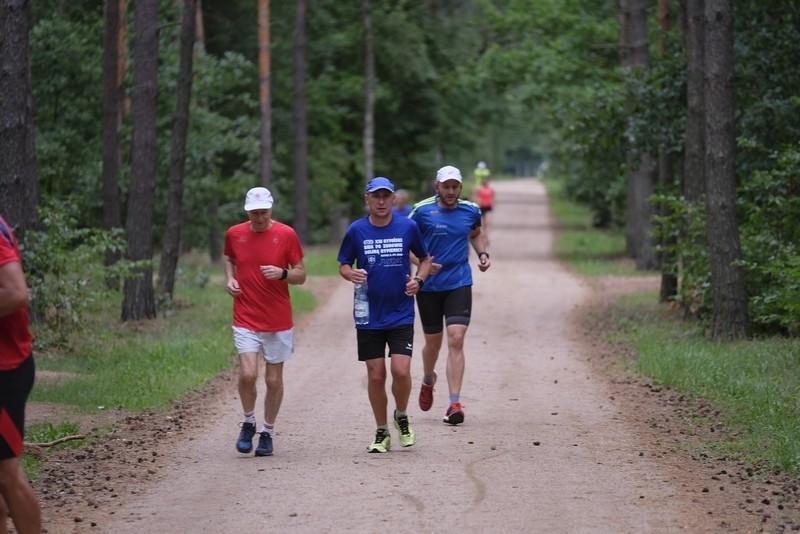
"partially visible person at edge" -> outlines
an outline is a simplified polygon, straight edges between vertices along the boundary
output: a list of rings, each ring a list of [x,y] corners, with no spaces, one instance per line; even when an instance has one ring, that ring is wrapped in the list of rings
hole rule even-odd
[[[272,219],[273,197],[267,188],[257,187],[247,191],[244,208],[250,220],[233,226],[227,230],[224,249],[227,291],[233,298],[233,334],[235,346],[239,356],[239,374],[238,389],[244,414],[241,430],[236,443],[236,451],[246,454],[253,450],[252,442],[257,430],[255,411],[259,370],[259,355],[266,361],[265,381],[264,418],[255,452],[255,456],[269,456],[273,454],[274,427],[284,394],[283,377],[284,362],[290,359],[294,351],[294,333],[289,284],[302,285],[306,279],[301,243],[295,231],[287,225]]]
[[[479,161],[473,173],[474,181],[474,188],[478,189],[485,179],[491,179],[491,172],[484,161]]]
[[[473,191],[473,200],[477,203],[481,210],[482,220],[482,232],[488,248],[491,222],[492,217],[490,213],[493,209],[493,205],[495,196],[495,192],[490,183],[489,177],[483,179],[480,187]]]
[[[7,533],[9,515],[17,532],[21,534],[40,533],[42,529],[40,505],[22,467],[21,458],[23,454],[25,410],[28,396],[34,384],[35,366],[32,354],[33,337],[30,331],[28,317],[29,291],[22,267],[19,247],[13,232],[4,219],[0,215],[0,533]]]
[[[407,218],[394,216],[391,209],[395,194],[395,186],[385,177],[376,177],[369,182],[366,188],[365,200],[369,213],[349,226],[341,244],[338,256],[340,274],[346,280],[355,284],[368,283],[369,320],[367,324],[356,325],[358,360],[366,363],[368,383],[368,395],[377,428],[374,440],[367,446],[370,453],[384,453],[390,450],[391,440],[388,424],[388,399],[385,389],[387,374],[385,362],[386,345],[389,353],[395,408],[392,419],[398,432],[400,445],[406,448],[415,444],[416,437],[409,420],[408,403],[412,391],[411,368],[415,314],[413,297],[423,285],[432,265],[417,224]],[[411,277],[410,252],[420,259],[418,271]]]
[[[404,217],[408,217],[411,211],[412,207],[408,204],[409,196],[407,191],[403,189],[399,189],[395,192],[395,196],[394,203],[392,209],[393,213],[399,216]]]
[[[434,186],[437,194],[414,205],[410,218],[417,223],[423,234],[429,252],[435,259],[427,282],[416,298],[425,341],[422,352],[424,374],[419,397],[421,411],[429,411],[433,403],[433,392],[437,377],[435,369],[446,328],[448,349],[446,369],[449,392],[449,402],[443,421],[452,425],[463,423],[465,417],[460,398],[465,367],[464,340],[470,321],[472,306],[472,273],[469,261],[469,244],[477,252],[480,272],[485,272],[491,265],[481,227],[481,211],[474,202],[460,199],[462,188],[462,177],[458,168],[446,166],[438,170]]]

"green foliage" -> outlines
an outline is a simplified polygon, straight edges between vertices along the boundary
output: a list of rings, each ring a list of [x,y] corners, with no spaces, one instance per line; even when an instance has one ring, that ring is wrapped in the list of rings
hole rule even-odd
[[[779,332],[794,336],[800,335],[800,301],[796,298],[800,291],[800,145],[791,145],[772,153],[773,168],[763,171],[756,171],[745,184],[740,195],[744,201],[739,209],[742,214],[741,235],[745,259],[744,263],[747,283],[750,290],[750,312],[752,321],[763,332]]]
[[[339,276],[339,262],[337,261],[338,247],[330,246],[319,246],[315,247],[307,247],[305,251],[306,255],[303,262],[308,276]]]
[[[89,19],[84,14],[77,20],[62,16],[54,9],[31,28],[31,60],[40,192],[44,198],[58,198],[78,206],[83,224],[99,225],[101,202],[98,183],[101,167],[100,146],[101,98],[102,41],[103,29],[101,16]]]
[[[64,204],[50,206],[40,210],[42,230],[27,232],[22,252],[26,275],[31,294],[31,320],[36,337],[37,349],[41,350],[64,344],[70,334],[83,327],[85,315],[94,303],[108,298],[112,293],[106,286],[106,279],[120,279],[130,272],[131,262],[121,261],[110,267],[105,267],[102,262],[106,252],[121,252],[125,247],[124,237],[119,229],[111,232],[92,228],[78,228],[77,223],[77,206]]]
[[[428,195],[434,170],[444,163],[458,165],[466,176],[480,158],[497,174],[535,174],[537,166],[563,181],[566,196],[589,208],[594,226],[615,229],[626,219],[626,150],[651,151],[666,147],[680,173],[685,111],[685,39],[679,24],[663,36],[663,49],[657,50],[655,11],[650,12],[650,64],[645,70],[628,71],[620,67],[618,2],[587,0],[455,0],[447,2],[372,1],[377,75],[375,110],[375,173],[388,176],[418,199]],[[796,281],[797,236],[786,228],[797,228],[796,183],[791,179],[800,131],[800,70],[793,68],[800,53],[800,4],[737,0],[735,23],[738,200],[750,310],[758,332],[797,334],[797,313],[792,303]],[[241,0],[208,0],[204,2],[208,55],[197,54],[185,176],[183,250],[207,247],[211,235],[242,219],[241,194],[259,182],[259,115],[257,73],[257,21],[252,3]],[[31,57],[40,195],[44,204],[74,204],[77,229],[101,227],[103,200],[100,194],[103,6],[98,0],[40,0],[31,4]],[[312,243],[327,243],[341,219],[350,219],[363,213],[364,34],[361,3],[320,0],[306,13],[306,91],[308,112],[309,234]],[[271,3],[273,181],[276,219],[292,224],[294,220],[293,40],[295,7],[291,1]],[[660,222],[662,235],[679,241],[668,246],[676,261],[665,268],[683,280],[678,298],[689,313],[705,319],[710,309],[707,253],[703,249],[703,207],[686,207],[671,185],[660,192],[662,205],[676,210]],[[166,189],[178,56],[176,2],[160,0],[158,163],[154,236],[158,248],[166,215]],[[121,198],[125,200],[129,176],[130,116],[122,115]],[[133,9],[128,10],[130,39],[134,39]],[[130,65],[124,87],[130,91],[132,76]]]
[[[707,399],[719,413],[718,423],[728,430],[716,445],[721,455],[767,464],[793,474],[800,473],[800,424],[800,405],[797,401],[800,383],[800,341],[777,338],[721,344],[705,339],[702,332],[688,325],[671,319],[663,308],[657,308],[651,295],[646,302],[624,298],[611,313],[620,333],[614,338],[635,348],[637,356],[632,364],[638,372],[652,378],[655,384],[668,386],[678,394],[697,399]]]
[[[658,246],[659,252],[666,253],[665,258],[671,258],[671,262],[664,260],[662,266],[662,272],[676,276],[680,281],[677,295],[673,296],[673,301],[679,304],[687,316],[705,321],[710,319],[711,303],[711,286],[709,254],[706,244],[707,237],[706,214],[705,204],[688,202],[683,196],[672,193],[663,193],[655,196],[652,201],[665,215],[657,216],[654,237],[662,244]]]

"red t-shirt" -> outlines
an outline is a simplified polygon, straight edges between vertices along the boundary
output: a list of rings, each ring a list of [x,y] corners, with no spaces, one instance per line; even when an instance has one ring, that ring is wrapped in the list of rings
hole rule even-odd
[[[23,307],[0,319],[0,371],[8,371],[16,368],[24,362],[31,352],[33,338],[29,328],[27,307]],[[0,266],[13,262],[21,262],[21,257],[16,239],[6,221],[0,216]]]
[[[292,310],[288,285],[285,280],[266,280],[260,270],[260,265],[273,265],[284,268],[301,263],[303,256],[302,246],[294,230],[287,225],[274,220],[269,230],[262,232],[252,232],[249,221],[228,228],[226,235],[224,253],[235,266],[235,276],[243,293],[233,299],[233,325],[258,332],[276,332],[290,329],[293,325]]]
[[[482,186],[477,190],[478,194],[478,203],[480,208],[492,207],[494,199],[494,190],[489,186]]]

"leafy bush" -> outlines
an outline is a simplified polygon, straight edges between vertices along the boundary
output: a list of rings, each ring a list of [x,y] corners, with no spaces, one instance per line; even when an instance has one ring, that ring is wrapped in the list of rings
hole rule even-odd
[[[39,349],[65,344],[68,334],[81,327],[83,316],[93,302],[107,297],[111,291],[106,287],[106,280],[112,279],[121,280],[130,270],[131,262],[122,261],[111,267],[103,266],[103,257],[108,252],[122,253],[125,243],[122,229],[110,231],[77,227],[76,205],[62,204],[41,209],[42,228],[37,231],[28,231],[21,247],[28,285],[31,293],[31,320]]]
[[[653,201],[665,215],[657,216],[653,234],[659,242],[658,251],[662,253],[662,272],[678,277],[679,283],[678,293],[673,297],[673,301],[682,307],[686,316],[705,320],[710,316],[711,296],[711,286],[709,256],[707,245],[706,211],[704,203],[691,203],[684,197],[675,193],[654,195]]]
[[[796,335],[800,334],[800,302],[797,298],[800,290],[800,191],[800,146],[789,146],[772,154],[770,160],[775,164],[768,170],[754,172],[741,190],[740,197],[743,201],[741,205],[742,220],[741,229],[745,271],[747,279],[751,319],[759,331]]]

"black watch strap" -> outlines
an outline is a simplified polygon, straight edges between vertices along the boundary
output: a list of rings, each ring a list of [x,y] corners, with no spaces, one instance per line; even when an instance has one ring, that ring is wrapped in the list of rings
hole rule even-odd
[[[280,280],[284,280],[287,278],[288,274],[288,269],[284,268],[281,276]]]
[[[424,284],[424,280],[417,276],[416,275],[413,279],[418,283],[420,289],[422,288]]]

